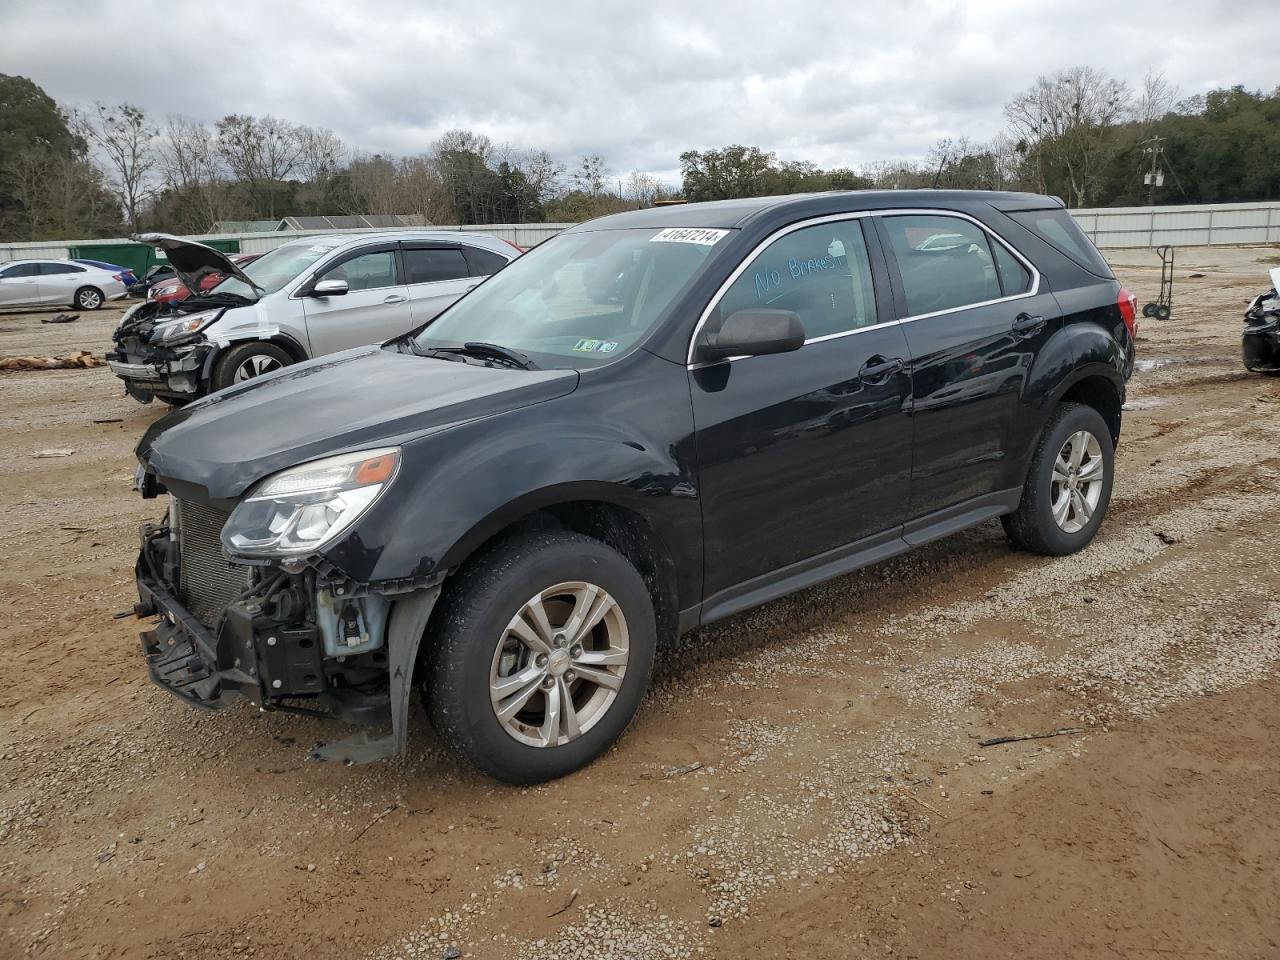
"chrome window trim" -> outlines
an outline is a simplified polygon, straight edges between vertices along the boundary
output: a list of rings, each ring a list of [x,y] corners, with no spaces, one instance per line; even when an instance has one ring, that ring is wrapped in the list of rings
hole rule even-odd
[[[1001,245],[1030,272],[1032,279],[1031,288],[1026,292],[985,301],[853,328],[849,330],[807,339],[803,345],[837,339],[884,327],[1035,296],[1039,293],[1041,274],[1035,266],[1003,237],[975,217],[958,211],[933,208],[892,208],[894,209],[860,211],[821,216],[798,222],[779,229],[757,244],[717,290],[700,316],[691,336],[686,356],[686,369],[697,369],[748,358],[744,356],[730,357],[722,360],[694,362],[693,355],[698,336],[712,313],[728,290],[760,252],[776,240],[794,231],[818,224],[875,217],[921,215],[953,217],[972,222]],[[892,251],[884,251],[886,258],[892,255]]]

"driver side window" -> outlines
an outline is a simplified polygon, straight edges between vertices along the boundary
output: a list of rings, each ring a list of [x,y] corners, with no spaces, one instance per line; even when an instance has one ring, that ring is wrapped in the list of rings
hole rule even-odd
[[[781,236],[758,254],[727,290],[718,307],[722,319],[742,309],[756,308],[789,310],[799,315],[807,340],[850,331],[877,323],[869,259],[859,219],[811,225]]]
[[[326,270],[317,277],[317,282],[328,280],[345,280],[351,292],[394,286],[399,284],[395,254],[390,249],[356,255]]]

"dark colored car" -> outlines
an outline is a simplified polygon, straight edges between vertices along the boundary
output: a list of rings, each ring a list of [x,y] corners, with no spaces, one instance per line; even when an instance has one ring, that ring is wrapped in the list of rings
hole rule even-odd
[[[182,280],[176,276],[169,279],[153,283],[147,291],[146,298],[157,303],[176,303],[187,299],[192,296],[192,292]],[[225,279],[225,275],[219,272],[214,272],[206,275],[198,281],[198,292],[207,292],[211,290]],[[248,253],[246,254],[228,254],[227,259],[236,266],[243,267],[257,260],[262,254]]]
[[[1245,325],[1242,337],[1243,358],[1246,368],[1253,372],[1280,373],[1280,267],[1269,271],[1274,285],[1271,290],[1258,296],[1249,304],[1245,316]]]
[[[142,277],[129,287],[129,295],[135,298],[146,298],[154,286],[175,280],[177,274],[171,265],[156,263],[146,270]]]
[[[139,281],[132,269],[102,261],[80,258],[76,258],[70,262],[96,267],[120,275],[121,282],[127,287],[131,287]]]
[[[299,364],[197,401],[154,424],[137,447],[142,495],[170,494],[167,517],[141,529],[137,615],[160,619],[141,639],[153,681],[197,707],[218,707],[241,695],[265,709],[318,709],[347,719],[389,724],[390,735],[320,747],[318,757],[360,762],[402,750],[415,685],[442,739],[460,756],[500,780],[531,783],[571,772],[600,754],[624,731],[644,695],[657,647],[678,634],[999,516],[1014,544],[1048,555],[1072,554],[1092,541],[1107,509],[1134,342],[1135,302],[1057,200],[1028,194],[908,191],[759,198],[628,212],[580,225],[535,248],[411,335]]]

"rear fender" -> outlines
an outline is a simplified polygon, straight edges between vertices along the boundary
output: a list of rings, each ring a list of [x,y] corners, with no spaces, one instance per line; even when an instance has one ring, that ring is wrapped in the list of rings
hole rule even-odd
[[[1124,350],[1107,331],[1092,323],[1068,323],[1038,353],[1024,396],[1024,415],[1015,426],[1009,448],[1014,455],[1010,458],[1005,486],[1010,488],[1021,486],[1039,438],[1054,408],[1075,385],[1090,377],[1102,377],[1115,388],[1118,405],[1123,405],[1125,397]]]

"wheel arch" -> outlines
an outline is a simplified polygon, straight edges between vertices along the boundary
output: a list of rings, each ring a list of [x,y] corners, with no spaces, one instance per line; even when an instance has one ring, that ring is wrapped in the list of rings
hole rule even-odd
[[[593,482],[569,484],[533,492],[507,505],[480,521],[444,555],[439,566],[450,571],[441,589],[447,594],[456,572],[506,538],[540,530],[559,529],[572,531],[602,542],[618,552],[641,574],[653,602],[660,642],[672,640],[678,633],[679,594],[676,563],[658,520],[626,496],[627,491],[614,484]]]
[[[293,337],[279,330],[276,330],[259,336],[242,336],[230,339],[217,341],[214,348],[208,352],[201,370],[201,379],[207,382],[211,376],[214,366],[227,351],[246,343],[258,341],[272,344],[279,347],[289,354],[292,362],[297,363],[310,358],[304,346]]]
[[[1111,437],[1113,449],[1118,447],[1122,423],[1122,410],[1125,398],[1124,381],[1111,366],[1099,364],[1077,370],[1074,375],[1061,385],[1054,398],[1054,404],[1065,402],[1079,403],[1094,409],[1102,416],[1108,427]]]

